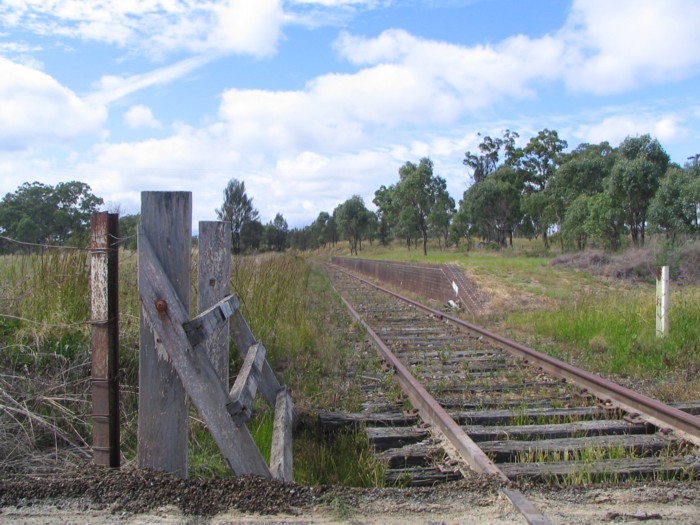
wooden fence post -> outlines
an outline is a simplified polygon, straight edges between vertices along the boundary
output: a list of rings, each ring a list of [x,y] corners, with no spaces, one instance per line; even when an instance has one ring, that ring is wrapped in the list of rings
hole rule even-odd
[[[92,336],[91,386],[93,410],[93,460],[96,465],[118,468],[120,463],[119,402],[118,364],[119,344],[118,271],[118,214],[103,213],[92,214],[91,221],[92,242],[91,246],[90,273]]]
[[[223,222],[215,221],[199,221],[198,289],[198,303],[197,312],[202,312],[217,303],[230,293],[231,243],[231,223],[227,221]],[[229,387],[229,325],[227,322],[218,332],[204,341],[206,352],[227,391]]]
[[[182,382],[146,320],[141,311],[140,331],[138,450],[138,467],[169,472],[184,478],[188,476],[187,455],[188,401]],[[191,241],[192,197],[191,192],[142,192],[141,215],[142,230],[149,240],[154,252],[185,309],[190,311],[191,283]],[[139,293],[141,296],[142,280],[147,277],[141,271],[141,247],[139,243]]]
[[[669,266],[664,266],[657,269],[656,302],[656,332],[657,338],[662,338],[668,336],[669,326],[668,320],[669,312]]]

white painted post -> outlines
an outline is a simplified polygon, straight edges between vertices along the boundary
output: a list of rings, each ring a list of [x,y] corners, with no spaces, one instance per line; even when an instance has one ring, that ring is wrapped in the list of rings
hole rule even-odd
[[[669,266],[664,266],[657,269],[656,305],[656,334],[658,338],[667,337],[669,328],[668,318],[669,312]]]

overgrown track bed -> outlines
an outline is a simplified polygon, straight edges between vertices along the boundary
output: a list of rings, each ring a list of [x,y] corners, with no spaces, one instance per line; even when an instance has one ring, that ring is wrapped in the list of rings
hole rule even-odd
[[[671,433],[616,407],[616,403],[595,398],[580,387],[552,375],[505,350],[503,344],[459,327],[438,312],[427,312],[382,291],[335,267],[328,266],[327,271],[338,291],[416,379],[508,479],[565,483],[615,482],[630,478],[663,480],[693,478],[700,468],[700,462],[694,445],[678,437],[682,432]],[[461,478],[470,468],[447,442],[441,429],[424,424],[409,402],[387,379],[395,370],[395,365],[385,361],[383,373],[360,374],[367,396],[361,412],[353,414],[321,414],[322,424],[327,428],[351,424],[364,424],[370,441],[387,462],[387,482],[403,485],[429,485]],[[699,413],[700,403],[688,403],[677,407],[689,413]]]

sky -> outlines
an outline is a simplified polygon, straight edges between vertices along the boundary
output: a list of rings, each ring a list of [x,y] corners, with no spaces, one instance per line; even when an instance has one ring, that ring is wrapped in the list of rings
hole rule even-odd
[[[194,231],[199,220],[215,220],[227,182],[233,178],[243,181],[264,224],[280,212],[291,227],[302,227],[358,193],[371,209],[375,190],[397,182],[399,167],[428,156],[457,203],[472,181],[463,162],[465,151],[476,151],[482,135],[500,136],[505,128],[518,132],[521,147],[542,128],[555,129],[572,149],[583,142],[620,144],[626,137],[648,133],[657,138],[674,161],[682,165],[700,150],[700,1],[691,0],[0,0],[0,195],[15,191],[24,182],[58,183],[75,180],[87,183],[111,211],[130,214],[139,212],[141,191],[192,191]]]

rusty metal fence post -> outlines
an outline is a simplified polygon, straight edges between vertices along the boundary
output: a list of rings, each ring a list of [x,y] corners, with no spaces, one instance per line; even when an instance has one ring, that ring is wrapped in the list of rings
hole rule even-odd
[[[92,234],[90,268],[92,339],[91,387],[93,410],[93,462],[98,465],[118,468],[120,463],[119,402],[118,366],[119,343],[118,276],[118,214],[103,213],[94,214],[91,218],[91,230]]]

